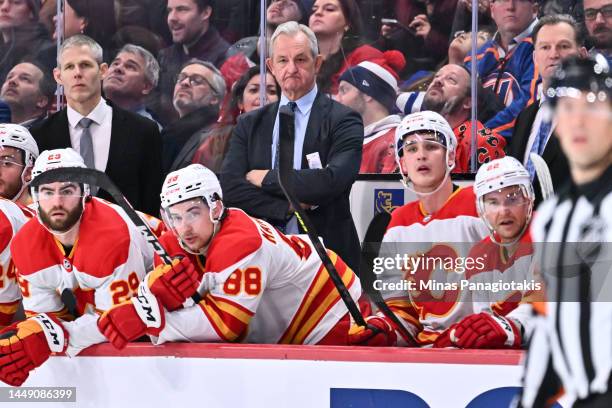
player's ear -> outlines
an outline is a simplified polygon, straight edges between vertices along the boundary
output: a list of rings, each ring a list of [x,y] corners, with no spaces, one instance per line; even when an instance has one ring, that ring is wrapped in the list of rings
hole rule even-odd
[[[456,151],[454,150],[448,152],[448,160],[447,164],[450,169],[453,169],[455,166],[455,155]]]
[[[25,169],[23,177],[24,181],[29,184],[29,183],[32,179],[32,171],[33,167],[31,166],[30,166]]]

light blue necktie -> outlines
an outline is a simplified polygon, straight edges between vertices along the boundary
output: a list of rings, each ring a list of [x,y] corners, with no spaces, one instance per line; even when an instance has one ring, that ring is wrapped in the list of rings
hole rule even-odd
[[[552,127],[552,123],[546,120],[542,120],[538,132],[531,148],[530,153],[535,153],[542,156],[549,135]],[[535,168],[531,159],[532,158],[528,158],[527,165],[526,167],[530,175],[532,182],[535,177]]]

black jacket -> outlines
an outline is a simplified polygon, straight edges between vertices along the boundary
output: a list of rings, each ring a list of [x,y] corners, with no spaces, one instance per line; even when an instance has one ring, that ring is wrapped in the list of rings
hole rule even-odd
[[[509,144],[506,149],[508,154],[523,163],[525,153],[529,137],[532,130],[533,123],[539,109],[539,104],[535,102],[523,110],[517,118],[514,127],[513,135]],[[553,132],[546,144],[542,157],[548,166],[550,171],[554,189],[557,191],[570,179],[570,173],[567,159],[561,148],[555,132]],[[539,181],[537,175],[533,182],[536,198],[536,207],[542,200],[542,195]]]
[[[308,212],[325,245],[339,254],[346,263],[356,271],[359,263],[359,241],[350,211],[349,194],[360,168],[363,136],[363,122],[357,113],[319,93],[316,97],[312,107],[304,141],[301,170],[296,170],[294,174],[295,194],[300,202],[319,206]],[[276,102],[241,116],[231,136],[229,149],[221,169],[221,183],[226,205],[241,208],[253,216],[279,222],[286,221],[289,205],[279,185],[277,170],[270,170],[259,189],[245,179],[246,172],[255,169],[270,169],[273,126],[279,106]],[[318,151],[323,169],[309,169],[305,155]]]
[[[156,123],[139,115],[119,108],[111,103],[107,102],[113,109],[111,136],[108,161],[105,172],[118,187],[135,209],[140,210],[152,215],[158,215],[160,206],[160,194],[162,182],[161,165],[161,140],[158,128]],[[47,119],[30,130],[36,141],[41,152],[46,150],[71,147],[67,108],[50,115]],[[112,197],[100,190],[98,196],[112,201]]]

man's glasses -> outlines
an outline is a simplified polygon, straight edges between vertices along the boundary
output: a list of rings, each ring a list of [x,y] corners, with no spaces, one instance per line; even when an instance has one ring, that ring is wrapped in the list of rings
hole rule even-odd
[[[585,20],[595,20],[597,16],[598,13],[601,13],[604,18],[612,18],[612,4],[608,4],[608,5],[602,7],[598,9],[590,8],[584,10],[584,14]]]
[[[201,75],[195,74],[190,75],[183,73],[179,73],[176,78],[176,84],[180,83],[187,79],[188,79],[190,86],[194,87],[202,85],[207,84],[210,89],[216,94],[218,94],[218,92],[208,79]]]

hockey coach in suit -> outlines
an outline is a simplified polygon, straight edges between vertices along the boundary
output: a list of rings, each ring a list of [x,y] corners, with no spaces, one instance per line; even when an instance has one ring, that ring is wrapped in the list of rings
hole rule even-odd
[[[353,270],[357,271],[359,256],[359,243],[349,204],[349,194],[360,167],[363,137],[363,122],[358,114],[317,91],[316,75],[324,59],[319,55],[316,37],[308,27],[288,21],[277,28],[271,39],[267,66],[280,84],[282,94],[279,101],[241,116],[230,140],[230,145],[221,170],[221,182],[226,203],[244,210],[251,215],[265,219],[286,233],[304,233],[289,203],[284,196],[278,182],[279,107],[287,105],[295,112],[294,187],[296,196],[307,211],[326,247],[338,253]]]
[[[67,103],[67,107],[52,115],[44,121],[31,129],[40,151],[61,148],[71,147],[80,153],[88,167],[104,171],[120,189],[134,208],[154,215],[158,213],[160,204],[159,192],[162,184],[161,161],[161,139],[157,125],[153,122],[136,114],[121,109],[104,100],[101,95],[102,90],[101,82],[108,68],[102,61],[102,49],[98,43],[85,35],[76,35],[67,39],[62,45],[58,53],[58,67],[54,69],[54,77],[59,84],[63,85]],[[97,195],[103,198],[112,199],[105,192],[101,191]]]

